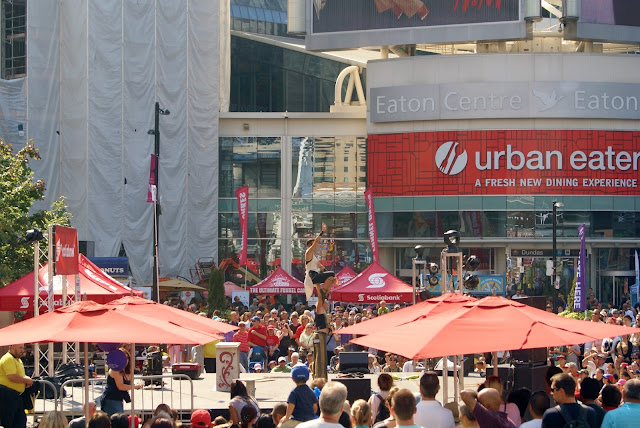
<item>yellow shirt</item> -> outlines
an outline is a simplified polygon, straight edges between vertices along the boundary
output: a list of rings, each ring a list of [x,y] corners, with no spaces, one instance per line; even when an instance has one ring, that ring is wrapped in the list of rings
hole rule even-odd
[[[0,385],[10,388],[20,393],[24,392],[26,384],[22,383],[16,383],[12,382],[8,379],[8,375],[16,374],[25,378],[25,371],[21,358],[15,358],[11,353],[7,352],[0,360]]]
[[[216,344],[221,341],[220,340],[216,340],[214,341],[203,345],[204,351],[204,357],[207,358],[216,358]]]

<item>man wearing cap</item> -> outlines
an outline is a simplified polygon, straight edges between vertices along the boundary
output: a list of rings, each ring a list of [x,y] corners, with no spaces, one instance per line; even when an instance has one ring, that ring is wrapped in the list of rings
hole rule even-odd
[[[278,365],[271,370],[272,373],[291,373],[291,367],[287,366],[286,363],[286,358],[284,357],[279,357],[278,360]]]
[[[291,391],[287,399],[287,410],[285,415],[280,422],[279,427],[284,428],[289,428],[294,427],[303,422],[311,420],[315,418],[318,407],[318,401],[312,389],[306,384],[310,375],[309,370],[306,366],[298,365],[293,368],[291,372],[292,381],[297,385]]]
[[[191,427],[196,428],[209,428],[213,426],[211,420],[211,416],[208,410],[202,409],[198,409],[193,412],[190,419]]]
[[[252,319],[252,326],[248,332],[249,337],[248,340],[250,347],[261,346],[262,348],[266,348],[266,342],[267,330],[265,326],[261,322],[261,318],[255,315]]]
[[[9,350],[0,360],[0,423],[6,428],[22,428],[26,427],[26,417],[21,395],[25,389],[33,384],[33,380],[25,374],[24,366],[20,357],[24,354],[24,344],[14,344],[9,347]]]

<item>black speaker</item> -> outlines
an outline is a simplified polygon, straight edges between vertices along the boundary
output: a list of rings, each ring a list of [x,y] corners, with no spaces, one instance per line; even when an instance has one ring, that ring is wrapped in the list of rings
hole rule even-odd
[[[504,366],[498,366],[498,374],[505,384],[505,391],[510,391],[525,387],[533,392],[542,390],[543,392],[545,389],[545,377],[548,367],[549,366],[538,366],[524,365]],[[492,374],[490,369],[488,374]]]
[[[347,387],[348,394],[347,395],[347,399],[351,405],[358,399],[368,400],[371,395],[371,379],[367,378],[334,378],[333,381],[339,382],[343,384]]]
[[[511,356],[512,360],[516,362],[525,363],[536,366],[546,365],[548,356],[547,352],[547,348],[531,348],[533,349],[517,350],[511,350]]]
[[[545,296],[527,296],[529,297],[516,299],[516,301],[536,308],[542,310],[546,310],[546,304],[547,300]]]
[[[368,364],[368,354],[365,352],[339,352],[340,360],[339,367],[341,373],[351,373],[356,372],[369,373]]]

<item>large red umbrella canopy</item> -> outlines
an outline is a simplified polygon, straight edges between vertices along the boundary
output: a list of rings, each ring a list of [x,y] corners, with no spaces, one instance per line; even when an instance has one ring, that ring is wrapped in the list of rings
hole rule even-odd
[[[213,320],[193,313],[175,308],[171,306],[157,303],[143,298],[132,296],[128,296],[108,303],[104,306],[135,316],[151,317],[168,321],[176,325],[196,330],[208,334],[215,335],[224,334],[238,329],[238,327],[222,322]],[[164,341],[160,343],[180,343],[180,342]]]
[[[234,291],[243,291],[245,290],[241,287],[230,281],[225,281],[224,284],[225,296],[232,297]]]
[[[160,317],[149,317],[120,310],[91,301],[82,301],[0,329],[0,346],[4,346],[19,343],[54,342],[101,342],[124,343],[162,343],[203,344],[223,338],[219,335],[214,335],[177,325]]]
[[[105,303],[123,296],[133,293],[142,297],[142,291],[133,290],[123,285],[103,272],[84,255],[80,254],[78,260],[79,264],[80,294],[90,300],[100,303]],[[34,273],[32,272],[0,289],[0,311],[28,311],[33,312],[34,288]],[[42,298],[47,299],[48,283],[48,266],[46,263],[39,271],[39,293]],[[54,307],[62,307],[62,275],[53,278],[54,297]],[[75,275],[67,275],[67,294],[73,297],[75,290]]]
[[[640,330],[616,325],[588,322],[561,317],[499,296],[490,296],[464,305],[456,310],[442,313],[390,328],[352,340],[355,344],[391,352],[413,359],[419,359],[476,353],[578,344],[599,339],[640,332]]]
[[[458,293],[446,293],[441,295],[401,309],[390,312],[382,316],[375,317],[363,322],[352,325],[336,331],[339,334],[349,334],[366,335],[378,332],[385,329],[413,322],[419,319],[425,318],[428,315],[434,315],[459,309],[468,303],[477,301],[476,298]]]

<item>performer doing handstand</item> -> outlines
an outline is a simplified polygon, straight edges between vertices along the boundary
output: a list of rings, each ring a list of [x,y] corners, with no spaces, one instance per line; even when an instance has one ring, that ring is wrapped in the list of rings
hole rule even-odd
[[[329,331],[327,316],[328,307],[327,298],[333,285],[336,281],[335,273],[332,271],[325,271],[319,260],[315,255],[316,248],[326,230],[326,224],[322,223],[322,232],[314,239],[307,240],[307,249],[305,253],[306,270],[305,285],[305,289],[307,296],[307,300],[312,295],[314,286],[318,294],[318,302],[316,306],[315,324],[317,329],[313,339],[314,347],[314,368],[313,372],[314,378],[322,377],[327,379],[326,342],[326,338]]]

